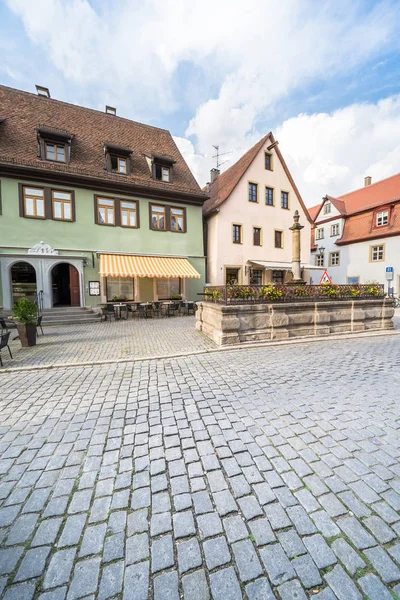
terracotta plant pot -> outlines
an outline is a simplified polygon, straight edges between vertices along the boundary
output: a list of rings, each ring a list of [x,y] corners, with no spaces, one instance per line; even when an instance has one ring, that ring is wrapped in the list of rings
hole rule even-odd
[[[17,328],[22,348],[23,347],[28,347],[36,345],[36,324],[29,323],[27,324],[17,323]]]

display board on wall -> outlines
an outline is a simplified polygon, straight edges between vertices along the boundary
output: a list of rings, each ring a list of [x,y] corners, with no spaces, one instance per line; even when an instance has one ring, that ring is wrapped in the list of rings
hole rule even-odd
[[[89,295],[92,296],[100,296],[100,282],[98,281],[89,281]]]

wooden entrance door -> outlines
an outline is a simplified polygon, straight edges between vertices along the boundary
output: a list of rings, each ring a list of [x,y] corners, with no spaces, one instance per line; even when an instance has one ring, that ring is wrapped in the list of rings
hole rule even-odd
[[[69,265],[70,290],[70,300],[71,306],[80,306],[80,294],[79,275],[78,271],[73,265]]]

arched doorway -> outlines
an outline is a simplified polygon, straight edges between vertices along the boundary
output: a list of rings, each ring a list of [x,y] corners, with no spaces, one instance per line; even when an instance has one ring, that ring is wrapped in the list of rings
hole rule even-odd
[[[13,304],[23,297],[27,297],[30,301],[34,301],[37,293],[36,276],[35,268],[30,264],[26,262],[16,262],[11,268],[11,280],[12,304]]]
[[[51,274],[52,290],[52,304],[54,307],[61,306],[80,306],[80,297],[79,274],[77,269],[73,265],[66,263],[59,263],[53,267]]]

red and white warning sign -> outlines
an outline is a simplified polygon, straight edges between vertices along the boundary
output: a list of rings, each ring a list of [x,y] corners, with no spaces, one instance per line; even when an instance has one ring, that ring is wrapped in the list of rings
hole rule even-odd
[[[319,284],[330,283],[332,283],[332,280],[327,271],[325,270],[321,277]]]

